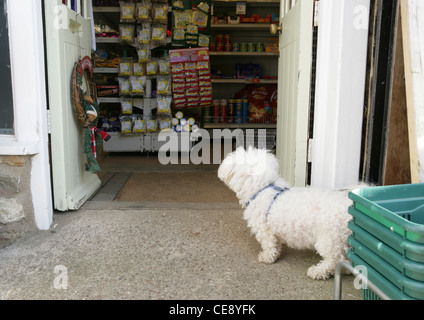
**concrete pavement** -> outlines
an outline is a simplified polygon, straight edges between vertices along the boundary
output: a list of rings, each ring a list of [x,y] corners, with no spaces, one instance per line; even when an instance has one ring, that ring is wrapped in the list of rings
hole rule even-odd
[[[100,201],[89,201],[77,212],[56,213],[51,230],[35,232],[0,250],[0,299],[173,299],[186,299],[289,300],[334,299],[334,280],[316,281],[309,279],[306,275],[307,268],[321,259],[314,253],[286,250],[284,254],[275,264],[265,265],[258,263],[259,245],[250,233],[236,203],[171,203]],[[343,300],[361,299],[361,291],[353,288],[353,276],[344,276],[343,281]]]

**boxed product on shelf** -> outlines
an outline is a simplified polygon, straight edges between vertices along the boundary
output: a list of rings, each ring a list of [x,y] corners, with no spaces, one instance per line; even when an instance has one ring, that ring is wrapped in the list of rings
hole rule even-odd
[[[255,78],[262,78],[262,70],[261,65],[257,64],[250,63],[248,64],[236,64],[234,70],[234,75],[236,79]]]
[[[271,14],[267,14],[265,18],[261,18],[258,14],[253,14],[249,17],[245,15],[240,15],[240,22],[245,23],[271,23],[272,19],[272,15]]]
[[[240,16],[238,15],[230,15],[228,16],[227,17],[227,24],[236,24],[240,23]]]
[[[114,96],[118,95],[119,93],[119,86],[117,85],[98,85],[97,88],[97,94],[99,97]]]
[[[103,49],[98,49],[94,52],[93,57],[94,66],[97,68],[118,68],[119,66],[119,55],[111,51]]]
[[[120,126],[121,126],[119,118],[115,117],[101,117],[100,120],[99,124],[102,129],[106,132],[119,132],[120,130]]]
[[[279,39],[277,38],[269,38],[265,40],[265,51],[268,52],[278,52],[279,50]]]

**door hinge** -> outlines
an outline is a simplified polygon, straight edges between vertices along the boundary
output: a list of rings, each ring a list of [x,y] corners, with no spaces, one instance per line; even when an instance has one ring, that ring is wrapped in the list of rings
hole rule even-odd
[[[312,138],[308,140],[308,151],[307,149],[308,155],[308,160],[307,158],[308,163],[312,163],[313,151],[313,140]]]
[[[318,27],[319,23],[319,9],[320,5],[319,0],[315,0],[314,3],[314,27]]]
[[[48,134],[51,134],[51,118],[50,111],[49,109],[45,110],[48,112],[46,112],[47,120],[47,126]]]

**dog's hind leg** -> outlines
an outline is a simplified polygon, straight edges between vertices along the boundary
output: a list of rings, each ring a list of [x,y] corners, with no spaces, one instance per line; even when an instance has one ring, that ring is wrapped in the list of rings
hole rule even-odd
[[[316,265],[309,268],[307,272],[307,275],[311,278],[315,280],[326,280],[333,276],[334,274],[337,263],[335,260],[329,259],[330,260],[323,259]]]
[[[325,280],[329,278],[334,275],[335,270],[336,266],[339,261],[343,260],[343,255],[341,249],[336,246],[334,242],[330,239],[326,238],[325,240],[319,241],[316,243],[315,247],[317,251],[323,258],[318,264],[309,268],[306,274],[311,278],[315,280]]]

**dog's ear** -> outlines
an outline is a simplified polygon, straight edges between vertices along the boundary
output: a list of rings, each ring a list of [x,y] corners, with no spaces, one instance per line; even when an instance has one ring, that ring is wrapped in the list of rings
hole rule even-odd
[[[235,153],[244,153],[246,152],[246,148],[245,150],[244,146],[239,146],[239,148],[238,146],[234,152]]]
[[[276,158],[269,150],[263,149],[251,148],[247,153],[248,175],[251,176],[267,176],[271,174],[274,175],[274,172],[278,172],[279,170],[278,160]]]
[[[237,164],[235,160],[235,152],[227,154],[227,155],[222,163],[219,167],[218,172],[218,178],[224,182],[224,183],[228,184],[234,174],[234,171]]]

